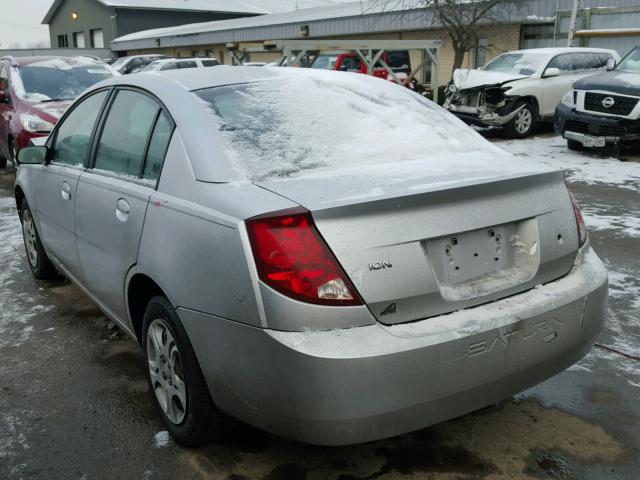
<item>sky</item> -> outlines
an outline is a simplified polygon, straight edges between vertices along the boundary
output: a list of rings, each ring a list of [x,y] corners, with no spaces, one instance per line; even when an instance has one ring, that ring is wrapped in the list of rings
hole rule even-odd
[[[9,48],[11,44],[18,42],[23,46],[41,41],[49,41],[48,27],[40,24],[53,0],[0,0],[0,49]]]

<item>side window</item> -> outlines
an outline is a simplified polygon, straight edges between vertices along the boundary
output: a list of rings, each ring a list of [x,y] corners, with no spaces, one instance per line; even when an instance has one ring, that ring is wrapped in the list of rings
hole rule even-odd
[[[198,64],[194,61],[183,61],[178,63],[180,64],[178,65],[180,69],[193,68],[197,68]]]
[[[173,131],[173,123],[164,112],[161,112],[154,129],[149,146],[142,177],[143,179],[158,180]]]
[[[108,95],[108,91],[102,91],[91,96],[79,103],[63,121],[59,127],[56,134],[55,143],[53,147],[52,162],[72,166],[84,166],[85,160],[90,143],[92,132],[103,103]]]
[[[388,51],[387,54],[387,62],[394,72],[399,72],[410,73],[410,57],[408,51]]]
[[[202,63],[203,67],[211,67],[219,65],[219,63],[218,61],[213,59],[208,59],[210,60],[202,60]]]
[[[174,70],[178,68],[176,62],[169,62],[165,64],[164,64],[161,69],[163,71],[170,70]]]
[[[609,54],[603,53],[592,53],[593,58],[593,62],[590,69],[599,70],[606,70],[607,64],[609,60],[613,58],[613,56]]]
[[[546,68],[558,68],[561,75],[566,74],[570,74],[575,70],[574,63],[574,58],[575,54],[561,54],[552,59]]]
[[[598,59],[596,54],[592,53],[580,53],[578,54],[574,54],[574,70],[579,71],[584,71],[593,70],[597,68],[596,66]]]
[[[97,149],[94,168],[126,176],[139,178],[148,139],[158,112],[160,108],[156,101],[143,94],[128,90],[120,90],[111,106],[101,134]]]

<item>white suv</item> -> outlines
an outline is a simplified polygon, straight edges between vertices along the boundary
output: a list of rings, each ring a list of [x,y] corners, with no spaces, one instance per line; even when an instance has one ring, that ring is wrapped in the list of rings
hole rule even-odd
[[[565,93],[570,90],[576,80],[611,68],[621,59],[616,51],[596,48],[541,48],[508,52],[500,55],[482,68],[477,70],[459,69],[454,72],[452,81],[447,85],[444,107],[468,123],[483,126],[502,126],[509,137],[521,138],[530,135],[537,121],[552,121],[556,107]]]
[[[221,64],[214,58],[170,58],[168,59],[160,59],[152,62],[145,68],[141,71],[148,72],[157,72],[171,70],[193,68],[213,67]]]

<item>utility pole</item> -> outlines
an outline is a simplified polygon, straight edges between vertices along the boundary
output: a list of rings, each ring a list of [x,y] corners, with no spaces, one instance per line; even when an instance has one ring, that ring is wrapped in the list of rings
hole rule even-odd
[[[575,32],[575,28],[578,6],[579,0],[574,0],[569,28],[567,43],[567,47],[571,47],[573,42]]]

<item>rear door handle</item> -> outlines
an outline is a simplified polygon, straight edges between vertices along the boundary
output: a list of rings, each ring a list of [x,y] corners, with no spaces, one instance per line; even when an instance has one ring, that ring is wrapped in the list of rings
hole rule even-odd
[[[71,189],[69,184],[65,181],[63,181],[61,189],[61,195],[64,200],[70,200],[71,198]]]
[[[127,200],[121,198],[117,200],[116,209],[116,216],[120,221],[125,222],[128,218],[130,211],[130,206]]]

